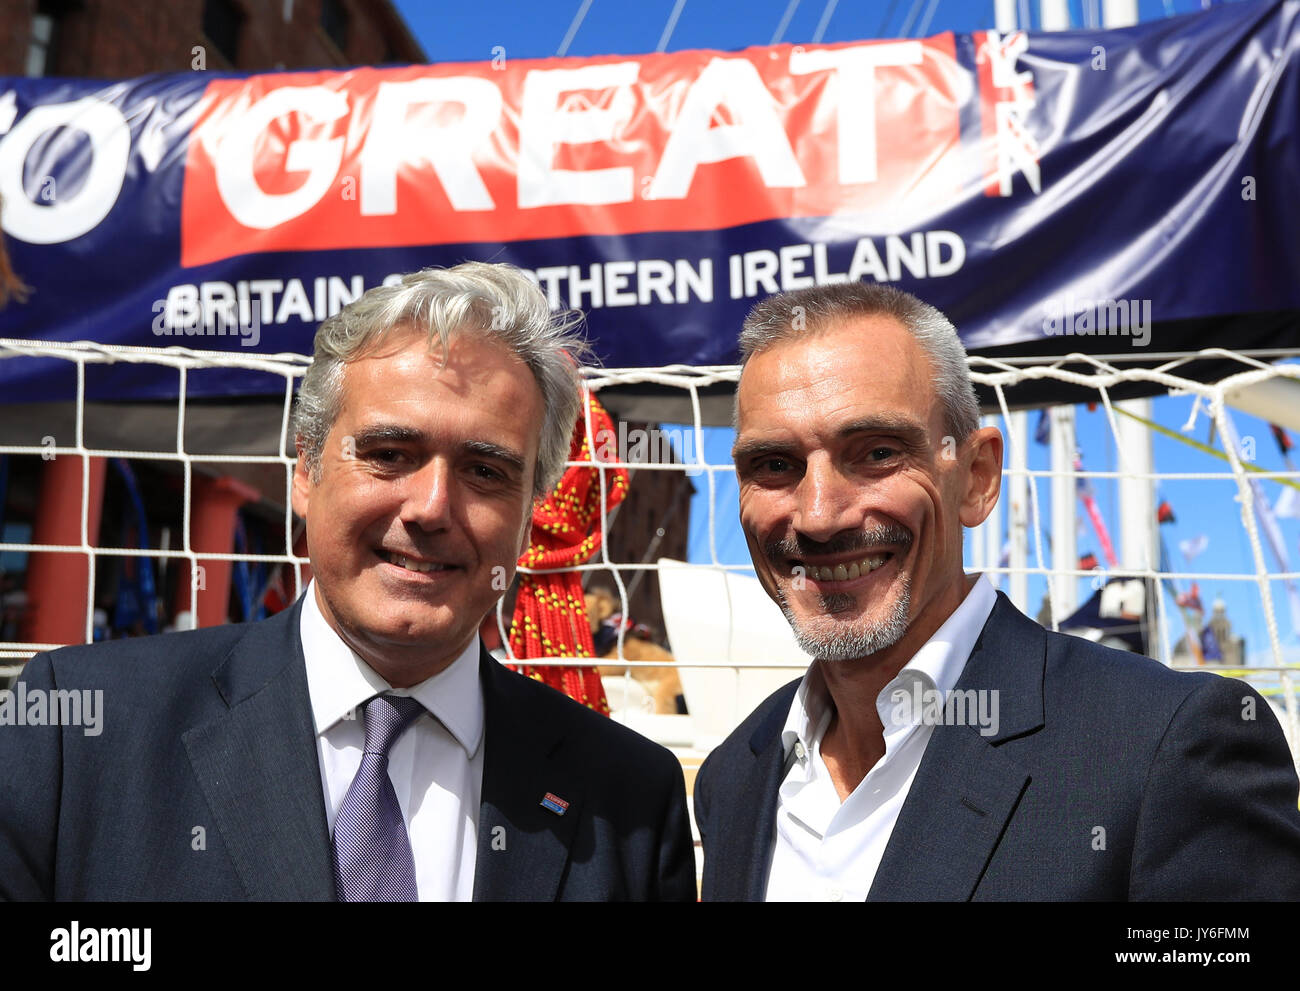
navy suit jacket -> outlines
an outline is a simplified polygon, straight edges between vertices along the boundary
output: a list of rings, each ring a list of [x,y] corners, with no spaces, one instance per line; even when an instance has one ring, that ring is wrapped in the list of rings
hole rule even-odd
[[[88,737],[82,727],[0,726],[0,898],[78,900],[333,900],[335,889],[315,734],[299,632],[300,604],[265,621],[59,650],[32,658],[21,675],[28,689],[103,689],[102,734]],[[681,767],[670,752],[538,682],[509,671],[482,651],[480,665],[485,701],[485,756],[474,890],[474,900],[695,900],[695,867]],[[548,791],[570,803],[562,816],[539,804]]]
[[[955,687],[999,692],[999,725],[989,737],[970,725],[936,725],[869,891],[869,900],[1300,900],[1300,819],[1297,776],[1280,727],[1267,704],[1242,682],[1207,673],[1179,674],[1153,661],[1045,630],[1024,616],[1001,593]],[[697,776],[694,807],[705,855],[702,897],[706,900],[762,900],[775,841],[776,802],[784,765],[782,730],[798,685],[796,680],[767,699],[707,760]]]

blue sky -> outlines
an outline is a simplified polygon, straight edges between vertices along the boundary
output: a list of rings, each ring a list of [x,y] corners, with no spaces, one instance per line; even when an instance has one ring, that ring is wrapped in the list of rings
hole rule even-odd
[[[785,19],[781,42],[812,42],[818,34],[827,42],[977,30],[994,26],[993,0],[881,0],[869,4],[828,0],[750,0],[591,0],[567,47],[569,55],[632,54],[656,51],[676,10],[677,14],[665,46],[668,51],[696,48],[734,49],[771,43]],[[557,55],[583,4],[582,0],[542,0],[527,3],[490,0],[454,5],[395,0],[432,61],[475,61],[491,59],[495,45],[503,47],[508,59]],[[1166,481],[1157,494],[1172,504],[1178,522],[1161,528],[1178,568],[1185,566],[1176,549],[1178,542],[1204,533],[1210,538],[1208,550],[1195,561],[1195,571],[1251,574],[1255,570],[1232,481]],[[1247,637],[1247,652],[1265,662],[1268,641],[1260,592],[1252,581],[1199,580],[1201,598],[1208,610],[1215,597],[1223,597],[1236,630]],[[1116,470],[1116,450],[1103,412],[1079,409],[1078,440],[1087,470]],[[1165,472],[1220,472],[1226,465],[1166,437],[1155,436],[1154,453],[1157,470]],[[1240,435],[1254,439],[1256,463],[1265,470],[1287,470],[1265,422],[1236,411],[1233,416]],[[743,541],[732,527],[737,507],[721,475],[718,517],[730,528],[718,550],[724,563],[747,562]],[[1139,18],[1149,20],[1201,10],[1203,0],[1138,0]],[[1279,628],[1291,660],[1300,660],[1300,641],[1291,624],[1282,582],[1271,583]],[[1192,397],[1157,398],[1153,410],[1157,421],[1178,430],[1188,418]],[[1116,542],[1120,531],[1117,487],[1106,480],[1093,483],[1106,522]],[[1069,0],[1072,27],[1084,28],[1097,19],[1102,0]],[[1293,570],[1300,566],[1300,520],[1280,521]],[[726,462],[729,437],[711,438],[705,454],[710,463]],[[1030,444],[1030,469],[1050,468],[1048,448]],[[1078,535],[1078,551],[1102,553],[1090,527]],[[1030,579],[1029,596],[1033,613],[1044,589],[1041,581]],[[1202,442],[1208,441],[1208,420],[1203,414],[1191,436]],[[691,523],[697,542],[708,518],[696,509]],[[1041,480],[1039,498],[1045,517],[1050,507],[1049,484]],[[1262,483],[1270,504],[1281,492],[1278,481]],[[1038,3],[1025,3],[1032,29],[1038,29]],[[1080,582],[1081,599],[1089,593],[1086,581]]]
[[[430,3],[425,0],[395,0],[431,61],[470,61],[491,59],[493,46],[502,45],[508,57],[530,58],[556,55],[583,0],[488,0],[459,4]],[[829,0],[799,0],[780,40],[791,43],[810,42],[830,9],[821,40],[832,42],[869,38],[904,36],[903,27],[910,25],[909,37],[943,32],[978,30],[995,26],[993,0],[875,0],[869,3]],[[668,51],[699,48],[732,49],[769,44],[791,5],[791,0],[685,0],[666,45]],[[656,51],[678,0],[592,0],[566,53],[571,55],[634,54]],[[1139,17],[1144,20],[1201,9],[1201,0],[1138,0]],[[1089,10],[1099,10],[1102,1],[1069,0],[1072,26],[1085,27]],[[1032,29],[1038,28],[1038,3],[1023,3],[1030,12]]]

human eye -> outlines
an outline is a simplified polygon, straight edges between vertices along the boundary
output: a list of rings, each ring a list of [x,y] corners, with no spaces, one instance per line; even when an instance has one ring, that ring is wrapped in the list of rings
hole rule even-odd
[[[487,482],[503,482],[507,479],[505,473],[498,468],[492,465],[484,463],[477,463],[470,467],[471,473],[476,479]]]
[[[877,439],[864,439],[862,443],[853,445],[845,453],[845,463],[857,465],[861,469],[882,471],[892,469],[904,456],[904,446],[894,441]]]
[[[379,472],[390,473],[399,471],[407,467],[411,459],[408,452],[399,447],[379,445],[360,451],[358,456],[375,470]]]
[[[512,466],[498,463],[490,459],[468,461],[461,467],[462,476],[468,484],[483,492],[513,492],[521,483],[521,474]]]
[[[743,474],[748,479],[765,484],[776,484],[793,476],[797,469],[793,459],[780,454],[766,454],[752,458]]]
[[[788,459],[780,456],[769,456],[758,461],[756,467],[761,470],[771,473],[778,474],[788,471],[792,467]]]

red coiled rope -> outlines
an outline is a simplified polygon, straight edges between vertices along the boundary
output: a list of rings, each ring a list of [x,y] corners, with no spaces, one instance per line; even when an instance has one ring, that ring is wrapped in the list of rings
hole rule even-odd
[[[591,465],[569,466],[553,492],[534,509],[529,548],[518,560],[518,565],[532,569],[571,568],[589,561],[601,548],[603,515],[623,500],[628,490],[628,474],[624,468],[601,469]],[[594,648],[578,570],[521,575],[510,637],[511,651],[519,659],[565,656],[594,657]],[[516,670],[559,690],[592,709],[608,715],[610,711],[597,668],[523,665]],[[587,433],[587,411],[596,440],[614,435],[612,419],[594,396],[588,393],[585,409],[580,411],[571,442],[569,461],[598,461]],[[601,473],[605,475],[605,501],[601,505]],[[608,445],[597,443],[597,452]]]

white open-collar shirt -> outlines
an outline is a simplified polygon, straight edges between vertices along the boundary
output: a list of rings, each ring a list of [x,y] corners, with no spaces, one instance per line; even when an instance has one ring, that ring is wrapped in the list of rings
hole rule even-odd
[[[934,727],[915,717],[912,705],[900,706],[897,701],[934,688],[945,694],[954,688],[995,603],[996,593],[988,579],[981,575],[956,610],[877,696],[876,704],[884,730],[885,754],[842,803],[821,754],[820,745],[832,716],[832,703],[818,661],[811,664],[793,699],[782,736],[786,757],[793,751],[797,756],[779,790],[774,848],[766,892],[767,901],[865,901]]]
[[[384,692],[417,698],[425,709],[390,748],[388,770],[410,837],[420,901],[472,901],[484,759],[484,700],[479,674],[479,644],[476,637],[444,671],[408,689],[394,689],[348,646],[326,620],[316,600],[314,581],[305,593],[300,626],[328,826],[332,837],[337,812],[361,764],[365,737],[361,706],[372,697]]]

